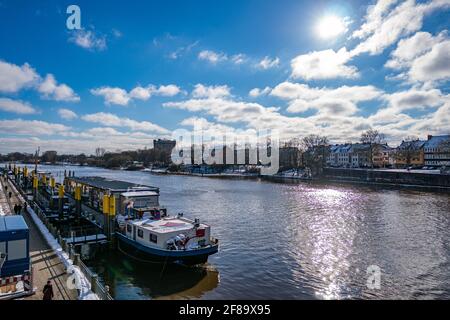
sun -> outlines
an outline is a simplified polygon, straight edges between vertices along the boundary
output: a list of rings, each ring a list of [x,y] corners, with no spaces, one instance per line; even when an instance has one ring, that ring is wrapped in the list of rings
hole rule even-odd
[[[320,37],[326,39],[332,38],[337,36],[347,31],[347,27],[346,23],[344,19],[338,16],[332,15],[328,15],[321,18],[317,25],[317,32]]]

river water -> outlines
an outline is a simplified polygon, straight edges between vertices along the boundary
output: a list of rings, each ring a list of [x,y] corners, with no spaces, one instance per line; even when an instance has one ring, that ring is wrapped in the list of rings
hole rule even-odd
[[[202,267],[163,266],[133,261],[120,251],[100,254],[91,265],[109,286],[116,299],[346,299],[350,298],[409,299],[450,299],[450,194],[346,184],[327,185],[312,183],[287,184],[246,180],[232,180],[179,176],[162,176],[139,172],[114,171],[87,167],[66,167],[67,170],[75,170],[77,176],[95,175],[159,187],[161,192],[160,203],[173,214],[180,212],[191,218],[197,217],[211,225],[213,235],[221,240],[219,253],[210,257],[208,264]],[[63,167],[49,167],[41,168],[61,174]],[[373,275],[367,269],[381,272]]]

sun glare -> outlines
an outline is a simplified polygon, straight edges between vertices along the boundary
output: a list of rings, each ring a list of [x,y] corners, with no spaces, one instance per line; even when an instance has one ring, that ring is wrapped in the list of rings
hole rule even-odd
[[[345,33],[347,28],[344,19],[340,17],[332,15],[330,15],[322,18],[321,19],[317,25],[317,31],[320,37],[326,39],[338,36],[342,33]]]

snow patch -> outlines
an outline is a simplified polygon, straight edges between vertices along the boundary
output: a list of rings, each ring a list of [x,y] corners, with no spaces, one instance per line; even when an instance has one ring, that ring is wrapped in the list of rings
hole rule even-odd
[[[70,277],[76,277],[80,288],[79,293],[78,300],[100,300],[98,296],[93,292],[92,293],[90,282],[77,266],[75,266],[69,256],[62,248],[40,219],[32,208],[28,205],[27,210],[36,225],[50,246],[55,252],[65,267],[70,273]],[[24,202],[24,200],[13,184],[10,184],[22,202]]]

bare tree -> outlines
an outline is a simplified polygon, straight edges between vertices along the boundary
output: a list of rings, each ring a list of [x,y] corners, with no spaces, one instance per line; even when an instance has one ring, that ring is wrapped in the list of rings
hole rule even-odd
[[[311,170],[312,174],[320,174],[325,166],[329,151],[329,141],[328,137],[312,134],[307,136],[302,139],[301,144],[305,151],[303,154],[305,159],[302,162],[306,164]]]
[[[404,161],[406,166],[407,166],[411,165],[413,157],[420,157],[420,148],[419,150],[414,142],[419,141],[419,140],[420,139],[415,136],[408,136],[403,139],[402,144],[398,147],[396,153],[395,151],[395,156],[396,160]]]
[[[369,160],[372,168],[374,167],[373,158],[374,160],[374,155],[375,155],[379,152],[381,144],[385,143],[385,135],[377,130],[371,129],[368,130],[364,132],[363,132],[360,139],[361,143],[370,145],[369,146]]]
[[[97,158],[99,158],[103,157],[106,151],[104,148],[99,147],[95,149],[95,154]]]
[[[307,136],[302,139],[301,143],[305,150],[306,150],[320,146],[327,145],[329,144],[329,139],[327,138],[329,137],[312,134]]]

